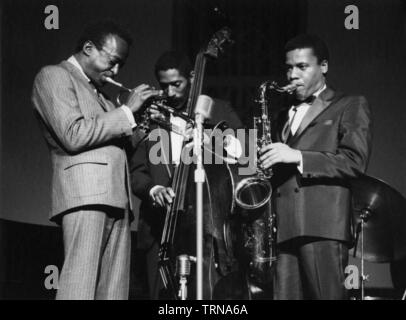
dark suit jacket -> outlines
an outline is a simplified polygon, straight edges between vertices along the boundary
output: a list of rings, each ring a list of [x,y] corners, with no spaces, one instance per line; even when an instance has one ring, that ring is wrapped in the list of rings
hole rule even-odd
[[[349,241],[351,237],[351,196],[348,182],[366,170],[371,148],[371,114],[366,99],[361,96],[350,96],[336,92],[327,87],[312,104],[294,136],[289,138],[287,143],[291,148],[301,150],[303,157],[303,174],[299,173],[296,165],[286,164],[279,164],[275,166],[273,179],[274,191],[274,208],[277,214],[278,242],[282,242],[300,236],[310,236]],[[280,141],[280,134],[283,126],[287,119],[288,107],[280,113],[276,124],[278,141]]]
[[[154,239],[160,241],[162,229],[165,217],[165,210],[153,207],[149,194],[152,187],[156,185],[171,186],[171,177],[174,170],[174,166],[170,164],[167,165],[162,163],[152,164],[149,158],[149,153],[151,149],[157,146],[157,143],[161,143],[160,147],[166,155],[169,162],[171,164],[171,156],[170,143],[164,143],[161,137],[169,135],[163,133],[158,140],[158,142],[150,137],[138,145],[134,153],[130,158],[130,169],[132,190],[135,195],[141,199],[139,233],[139,247],[148,247]],[[229,127],[233,129],[242,128],[243,126],[239,118],[228,102],[216,99],[215,98],[211,117],[208,122],[209,125],[214,125],[223,120],[227,122]],[[166,129],[160,128],[160,130],[166,131]],[[156,125],[150,128],[156,128]]]

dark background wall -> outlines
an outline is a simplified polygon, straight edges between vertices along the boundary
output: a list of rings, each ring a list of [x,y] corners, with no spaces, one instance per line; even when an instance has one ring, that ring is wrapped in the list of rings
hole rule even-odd
[[[331,50],[328,81],[336,87],[348,92],[359,93],[366,96],[370,104],[374,119],[373,134],[373,148],[368,170],[368,174],[384,180],[406,196],[406,164],[404,160],[406,155],[406,132],[405,128],[406,114],[405,102],[406,94],[404,89],[406,82],[402,75],[406,69],[406,9],[404,1],[398,0],[373,1],[365,0],[339,1],[335,0],[308,0],[308,31],[318,34],[326,40]],[[370,281],[366,286],[385,287],[392,285],[390,267],[387,263],[379,264],[366,262],[365,271],[370,274]],[[355,5],[359,8],[360,19],[359,30],[348,30],[344,28],[344,8],[348,5]],[[351,263],[359,265],[359,260],[352,259]]]
[[[399,0],[350,0],[341,1],[337,0],[309,0],[308,15],[308,31],[319,34],[328,42],[331,52],[329,82],[347,92],[360,93],[366,96],[373,112],[374,120],[373,152],[371,158],[368,173],[384,180],[397,189],[405,196],[406,192],[406,161],[404,161],[406,154],[406,131],[404,127],[406,119],[406,93],[404,89],[406,82],[403,76],[406,65],[406,2]],[[351,4],[357,5],[360,15],[360,30],[345,30],[344,25],[344,7]]]
[[[127,26],[134,39],[134,44],[126,65],[119,77],[119,81],[129,85],[154,82],[152,71],[154,61],[162,51],[171,47],[171,18],[172,2],[163,0],[140,0],[134,1],[116,0],[113,5],[111,1],[86,0],[82,1],[64,1],[60,0],[51,2],[59,8],[59,30],[47,30],[44,26],[44,10],[50,1],[7,0],[2,2],[3,8],[2,41],[2,89],[3,93],[2,106],[2,146],[1,169],[2,178],[1,189],[1,218],[40,224],[49,224],[47,213],[50,207],[50,161],[47,149],[33,114],[30,98],[33,79],[41,67],[48,64],[57,64],[71,55],[78,36],[87,22],[109,16]]]
[[[406,196],[406,131],[402,128],[406,120],[404,80],[403,74],[406,69],[406,9],[403,0],[354,0],[226,1],[147,0],[125,1],[90,0],[78,1],[57,0],[52,3],[59,8],[60,30],[45,30],[43,23],[45,18],[44,9],[50,2],[41,0],[2,0],[1,5],[1,78],[0,97],[1,101],[0,122],[0,218],[41,225],[51,225],[48,220],[50,185],[50,162],[47,150],[32,112],[30,97],[32,82],[36,73],[43,65],[57,63],[71,54],[77,36],[88,21],[108,16],[116,19],[127,25],[135,40],[127,63],[119,76],[119,81],[132,86],[144,82],[156,85],[152,72],[154,61],[162,51],[174,47],[186,50],[193,56],[218,22],[210,14],[210,6],[217,3],[224,12],[234,32],[236,43],[208,72],[208,89],[221,97],[230,99],[245,123],[249,125],[254,111],[253,94],[261,81],[270,78],[281,78],[280,64],[284,62],[280,52],[283,42],[297,33],[307,31],[318,34],[329,43],[331,54],[328,81],[336,87],[352,93],[360,93],[368,97],[374,117],[374,135],[373,150],[368,173],[384,180]],[[348,30],[344,28],[345,7],[350,4],[358,6],[360,19],[360,30]],[[372,285],[385,287],[391,285],[387,264],[369,266],[375,274]]]

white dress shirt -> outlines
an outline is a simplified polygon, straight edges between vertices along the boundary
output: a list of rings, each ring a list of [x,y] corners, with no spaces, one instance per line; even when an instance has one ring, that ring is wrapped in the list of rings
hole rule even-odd
[[[226,152],[232,158],[225,158],[223,161],[231,163],[236,163],[238,158],[242,155],[242,148],[239,140],[232,136],[226,136],[225,147]],[[179,165],[181,159],[182,145],[183,147],[184,137],[178,133],[172,131],[170,132],[171,142],[171,148],[172,164]],[[171,113],[170,117],[170,121],[173,126],[177,128],[178,131],[182,132],[186,132],[187,123],[184,119],[174,116]],[[149,194],[153,198],[154,191],[164,187],[160,185],[155,185],[157,186],[152,187]],[[209,143],[210,141],[208,136],[204,133],[203,143]]]
[[[298,106],[292,106],[289,111],[289,121],[292,122],[291,125],[291,131],[292,135],[294,135],[299,127],[305,115],[311,106],[307,103],[303,103]],[[301,158],[298,165],[298,169],[300,173],[303,173],[303,157],[301,152],[300,151],[300,156]],[[322,91],[326,89],[326,84],[323,84],[325,85],[313,94],[313,96],[317,98]],[[296,109],[296,115],[295,112],[295,107]]]
[[[174,164],[177,166],[180,162],[183,143],[185,137],[181,135],[172,131],[170,131],[171,152],[172,162]],[[185,132],[186,128],[186,124],[187,124],[185,120],[179,117],[174,116],[170,113],[170,123],[182,132]],[[160,188],[164,188],[165,187],[160,185],[156,185],[151,188],[149,193],[152,199],[155,191],[156,190]]]
[[[289,111],[289,121],[291,122],[295,112],[293,108],[297,108],[296,114],[291,125],[291,131],[292,135],[294,135],[299,127],[304,117],[308,110],[309,110],[310,106],[308,103],[303,103],[298,106],[292,106]],[[324,86],[313,94],[316,98],[317,98],[322,91],[326,88],[326,84],[324,84]]]
[[[175,165],[179,165],[180,161],[181,154],[184,137],[181,135],[172,131],[171,130],[170,135],[171,141],[172,161]],[[170,120],[171,124],[178,128],[181,132],[185,132],[186,128],[186,121],[183,119],[179,117],[173,116],[171,113],[170,118]]]

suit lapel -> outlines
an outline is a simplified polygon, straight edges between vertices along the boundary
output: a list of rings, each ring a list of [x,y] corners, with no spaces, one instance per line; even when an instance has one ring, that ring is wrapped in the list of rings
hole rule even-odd
[[[99,91],[99,95],[95,94],[98,96],[99,100],[100,103],[104,110],[109,111],[110,111],[116,108],[115,107],[110,101],[105,98],[104,93],[103,93]]]
[[[99,103],[99,104],[105,111],[109,111],[111,109],[109,104],[102,95],[103,94],[97,94],[95,87],[90,84],[87,80],[76,67],[69,62],[67,61],[63,61],[62,63],[61,61],[61,66],[67,70],[74,76],[76,80],[82,84]]]
[[[299,126],[295,134],[288,139],[288,144],[291,144],[298,139],[309,126],[310,124],[314,122],[317,117],[325,110],[328,108],[333,101],[335,97],[335,92],[331,89],[327,87],[314,101],[306,113]]]

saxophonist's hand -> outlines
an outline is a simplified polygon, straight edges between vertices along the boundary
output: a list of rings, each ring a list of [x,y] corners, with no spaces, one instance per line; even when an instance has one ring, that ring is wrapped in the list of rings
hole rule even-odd
[[[267,169],[278,163],[291,163],[300,164],[302,160],[302,156],[300,151],[295,149],[290,148],[288,145],[281,143],[272,143],[263,147],[260,151],[259,164],[263,169]]]

